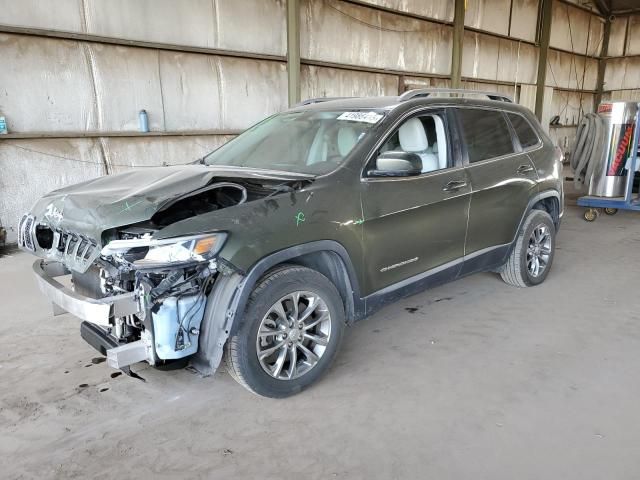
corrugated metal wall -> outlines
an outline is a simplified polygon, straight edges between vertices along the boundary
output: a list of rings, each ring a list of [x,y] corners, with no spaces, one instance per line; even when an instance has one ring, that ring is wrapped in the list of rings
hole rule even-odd
[[[286,34],[286,0],[20,0],[0,0],[0,114],[6,117],[11,135],[0,137],[0,219],[9,229],[9,240],[15,240],[16,219],[43,193],[59,186],[137,166],[187,162],[197,158],[265,116],[287,108]],[[454,0],[300,0],[301,97],[395,95],[409,88],[450,86]],[[539,0],[467,0],[462,68],[463,84],[466,88],[495,90],[512,95],[530,108],[535,106],[535,85],[538,66],[538,34]],[[603,37],[603,19],[562,0],[554,0],[551,45],[548,67],[545,120],[559,114],[563,127],[555,127],[551,133],[561,143],[568,143],[580,115],[593,109],[598,63]],[[628,55],[640,49],[636,16],[612,23],[610,55]],[[606,89],[638,88],[639,61],[622,58],[607,63]],[[138,133],[138,111],[148,111],[151,133]]]
[[[189,162],[207,153],[258,120],[287,107],[285,0],[60,0],[56,2],[45,0],[0,1],[0,23],[19,33],[0,33],[0,115],[5,116],[11,135],[0,137],[0,220],[8,229],[8,241],[14,241],[17,218],[40,196],[53,188],[134,167]],[[138,133],[138,111],[147,110],[151,134]]]
[[[612,58],[607,61],[604,83],[605,94],[604,98],[614,100],[640,101],[640,15],[619,16],[612,21],[608,55]]]

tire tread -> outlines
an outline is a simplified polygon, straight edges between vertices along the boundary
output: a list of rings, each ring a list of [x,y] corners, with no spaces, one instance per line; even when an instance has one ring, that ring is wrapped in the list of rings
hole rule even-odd
[[[523,288],[530,286],[530,285],[521,267],[523,251],[522,245],[525,240],[524,237],[529,225],[534,222],[536,217],[541,216],[545,216],[553,223],[551,217],[546,211],[534,209],[530,212],[520,230],[514,247],[507,261],[500,272],[501,277],[505,283],[512,285],[516,287]]]
[[[229,337],[225,345],[225,353],[224,357],[227,370],[231,377],[241,385],[252,393],[259,396],[272,396],[264,393],[256,391],[250,384],[244,376],[242,372],[242,365],[245,361],[240,352],[239,343],[240,339],[240,329]],[[250,295],[246,306],[245,311],[249,310],[251,305],[257,301],[261,296],[263,291],[268,288],[271,284],[281,281],[281,279],[311,270],[309,268],[288,264],[280,265],[265,273]]]

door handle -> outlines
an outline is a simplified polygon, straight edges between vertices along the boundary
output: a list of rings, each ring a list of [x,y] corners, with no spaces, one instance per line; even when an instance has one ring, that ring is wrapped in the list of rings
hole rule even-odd
[[[522,174],[532,172],[534,169],[531,165],[525,164],[518,166],[517,171],[518,174]]]
[[[443,191],[448,192],[453,192],[463,188],[467,186],[467,182],[458,180],[456,181],[451,181],[446,184],[443,188]]]

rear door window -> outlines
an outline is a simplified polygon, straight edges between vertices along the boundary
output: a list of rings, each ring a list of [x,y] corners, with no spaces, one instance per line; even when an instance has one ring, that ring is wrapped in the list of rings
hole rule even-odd
[[[523,149],[527,149],[536,145],[539,143],[539,139],[536,133],[528,121],[521,115],[509,113],[508,117],[516,133],[518,139]]]
[[[504,115],[500,111],[468,108],[457,108],[456,112],[462,128],[462,137],[466,146],[469,162],[473,163],[509,154],[514,153],[514,148],[512,136]]]

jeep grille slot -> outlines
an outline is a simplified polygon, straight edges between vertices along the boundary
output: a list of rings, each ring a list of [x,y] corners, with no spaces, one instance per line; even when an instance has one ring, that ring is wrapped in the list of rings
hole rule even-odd
[[[18,241],[19,245],[33,252],[35,252],[34,228],[33,229],[35,218],[31,215],[24,215],[21,220],[19,224],[19,228]]]
[[[87,269],[92,261],[97,245],[94,241],[82,235],[70,232],[65,232],[57,231],[60,235],[60,245],[58,245],[58,250],[63,252],[65,264],[71,266],[74,270],[83,271]]]

